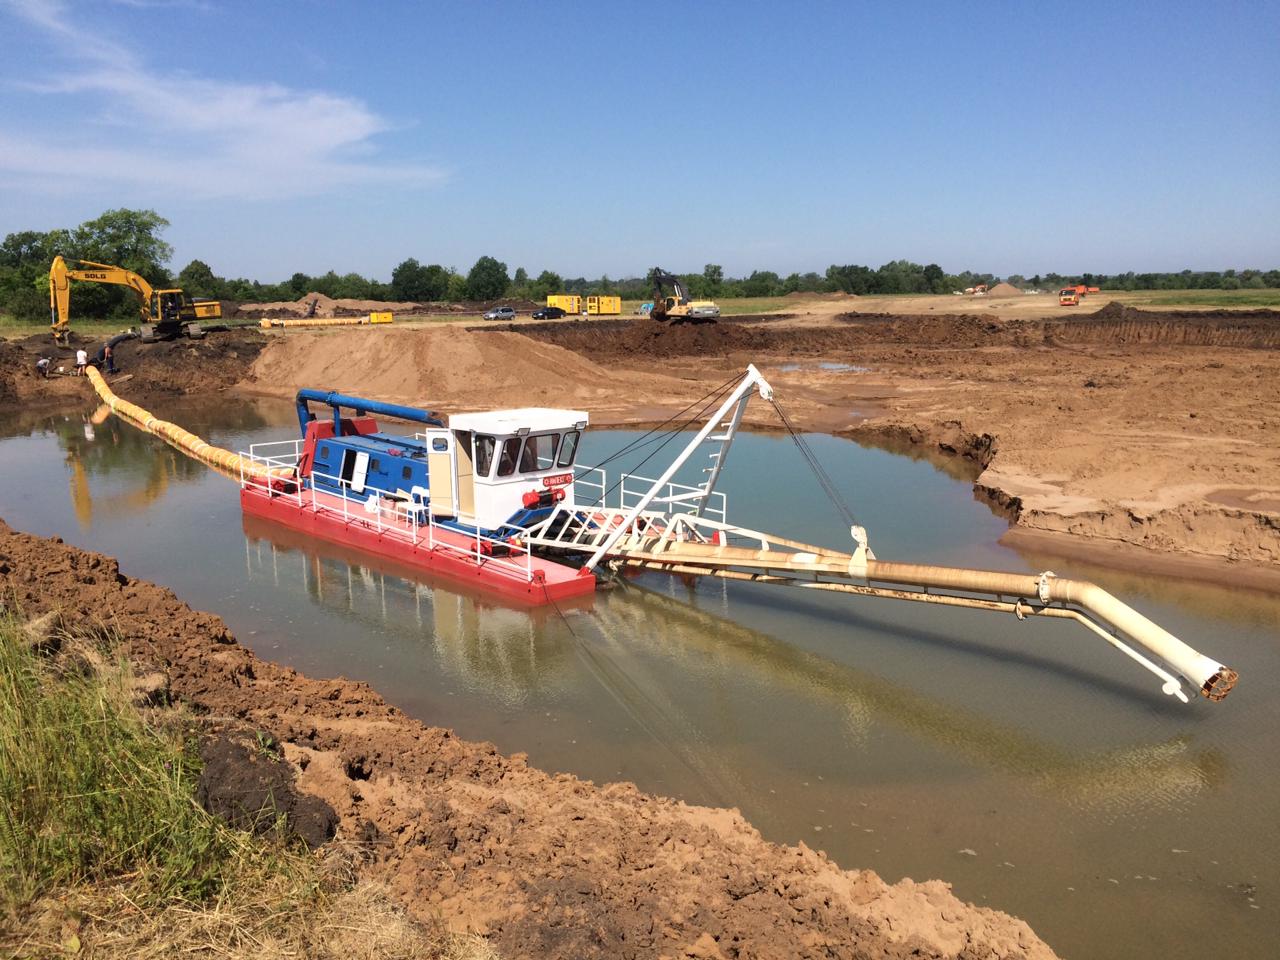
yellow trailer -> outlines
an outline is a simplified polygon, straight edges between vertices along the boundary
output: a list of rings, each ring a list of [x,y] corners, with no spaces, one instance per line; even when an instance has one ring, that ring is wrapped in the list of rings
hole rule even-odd
[[[569,314],[580,314],[582,310],[582,299],[580,295],[547,295],[546,306],[551,307],[557,307],[565,310]]]
[[[589,315],[621,315],[621,296],[588,296],[587,301],[587,311]]]

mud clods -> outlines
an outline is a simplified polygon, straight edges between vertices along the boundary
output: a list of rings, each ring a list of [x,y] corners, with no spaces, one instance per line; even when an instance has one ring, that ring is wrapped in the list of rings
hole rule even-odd
[[[199,747],[202,766],[197,788],[197,800],[206,810],[238,828],[260,833],[280,832],[301,838],[310,848],[322,845],[334,837],[339,819],[332,807],[319,798],[299,793],[295,786],[295,770],[281,755],[278,744],[264,731],[242,731],[218,730],[208,734]]]

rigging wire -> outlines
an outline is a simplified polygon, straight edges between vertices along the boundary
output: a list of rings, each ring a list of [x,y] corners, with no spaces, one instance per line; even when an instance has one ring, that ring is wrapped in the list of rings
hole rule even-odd
[[[720,402],[721,398],[739,379],[735,377],[702,398],[705,402],[702,407],[681,424],[667,432],[661,443],[657,446],[643,459],[630,468],[631,473],[642,467],[691,425],[703,419],[710,410]],[[623,480],[621,475],[605,492],[602,500],[620,486]],[[692,404],[681,413],[691,408]]]
[[[644,434],[626,445],[618,451],[602,460],[593,466],[585,469],[598,469],[609,463],[647,443],[656,442],[656,437],[652,440],[648,439],[668,425],[685,415],[689,411],[710,398],[722,395],[729,387],[738,382],[740,378],[735,376],[714,388]],[[691,421],[686,421],[675,432],[685,429]]]
[[[775,396],[770,401],[795,445],[817,479],[824,492],[845,521],[846,525],[851,527],[858,524],[852,511],[841,496],[837,487],[806,440],[796,428],[778,401]]]

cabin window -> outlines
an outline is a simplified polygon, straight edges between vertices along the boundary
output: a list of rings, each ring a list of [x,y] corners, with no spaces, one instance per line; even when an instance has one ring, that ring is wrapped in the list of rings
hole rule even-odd
[[[432,448],[433,452],[442,453],[448,451],[448,442],[447,438],[438,437],[432,439]]]
[[[496,441],[493,436],[483,435],[476,435],[474,440],[475,458],[475,471],[478,476],[488,477],[492,464]]]
[[[380,470],[379,460],[375,458],[371,460],[370,469],[373,472],[379,472]]]
[[[509,476],[515,472],[521,444],[520,438],[515,437],[504,440],[498,463],[497,476]]]
[[[327,460],[329,456],[329,448],[325,445],[320,446],[320,457]]]
[[[402,480],[409,480],[411,476],[412,472],[411,467],[407,465],[402,467]]]
[[[577,430],[566,432],[557,463],[559,467],[568,467],[573,465],[580,434]]]
[[[549,469],[554,466],[556,450],[560,435],[553,433],[531,436],[526,438],[520,457],[519,468],[521,473]]]

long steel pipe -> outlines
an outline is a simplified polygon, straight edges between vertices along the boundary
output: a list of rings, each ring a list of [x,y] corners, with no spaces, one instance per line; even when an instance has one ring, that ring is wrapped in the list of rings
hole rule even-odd
[[[658,552],[631,549],[618,552],[617,560],[650,569],[665,569],[671,572],[778,583],[891,598],[1050,616],[1072,615],[1165,680],[1165,692],[1174,695],[1181,691],[1176,679],[1106,634],[1094,621],[1100,622],[1132,641],[1194,684],[1203,696],[1217,702],[1227,696],[1239,678],[1235,671],[1200,653],[1094,583],[1057,577],[1053,573],[1023,574],[911,564],[867,559],[865,567],[865,584],[798,579],[796,572],[848,578],[851,556],[817,548],[805,553],[749,549],[684,542],[667,544]],[[997,598],[932,594],[929,590],[945,590]],[[874,584],[917,587],[916,591],[886,588]],[[774,576],[766,571],[786,571],[790,576]],[[1065,607],[1081,609],[1087,616],[1076,614]],[[751,567],[755,572],[733,568]]]

